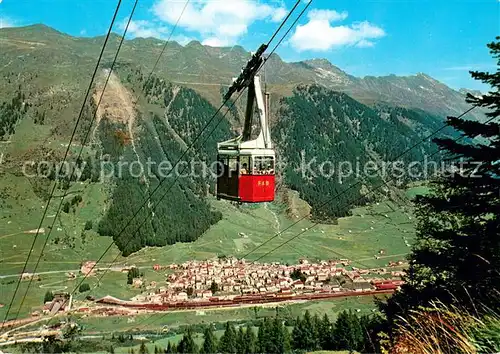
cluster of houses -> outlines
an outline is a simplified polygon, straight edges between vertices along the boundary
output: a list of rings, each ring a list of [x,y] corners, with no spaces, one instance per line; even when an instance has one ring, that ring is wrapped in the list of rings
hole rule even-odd
[[[95,275],[96,270],[95,267],[97,262],[95,261],[86,261],[81,264],[80,272],[85,276]]]
[[[40,278],[39,274],[35,274],[26,272],[21,274],[21,280],[31,280],[39,281],[40,279]]]
[[[48,314],[53,315],[60,311],[66,311],[71,308],[72,299],[71,295],[65,292],[55,292],[52,300],[45,303],[43,309],[43,314]],[[33,313],[34,316],[38,315],[38,313]]]
[[[160,286],[155,282],[151,282],[146,288],[146,292],[137,296],[132,300],[142,302],[163,303],[173,301],[199,300],[208,299],[216,296],[227,299],[240,295],[280,293],[296,293],[294,294],[321,292],[360,291],[373,290],[376,282],[391,276],[396,277],[400,276],[402,272],[391,272],[384,268],[372,269],[358,269],[352,266],[350,270],[346,269],[350,264],[348,259],[323,261],[316,263],[310,263],[306,260],[301,260],[299,264],[292,265],[277,263],[252,263],[234,258],[216,258],[205,261],[190,261],[180,264],[174,264],[164,267],[156,264],[153,268],[157,271],[166,271],[167,277],[165,285]],[[141,279],[134,279],[134,285],[143,286]]]

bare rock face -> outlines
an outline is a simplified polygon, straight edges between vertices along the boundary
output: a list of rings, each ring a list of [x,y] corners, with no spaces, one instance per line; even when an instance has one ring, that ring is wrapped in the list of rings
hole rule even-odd
[[[286,214],[293,220],[305,218],[309,218],[311,215],[311,206],[307,202],[300,198],[299,192],[289,189],[285,189],[283,192],[283,200],[287,205]]]

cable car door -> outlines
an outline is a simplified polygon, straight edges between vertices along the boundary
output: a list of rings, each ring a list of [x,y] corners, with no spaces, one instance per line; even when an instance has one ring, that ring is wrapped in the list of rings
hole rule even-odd
[[[234,156],[219,155],[218,158],[217,185],[217,194],[220,194],[226,197],[230,197],[232,199],[239,199],[238,192],[238,158]]]

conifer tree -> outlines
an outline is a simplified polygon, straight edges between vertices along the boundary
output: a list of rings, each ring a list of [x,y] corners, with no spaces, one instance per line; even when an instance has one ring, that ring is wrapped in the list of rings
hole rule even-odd
[[[244,353],[247,354],[251,354],[256,353],[256,337],[254,331],[251,326],[252,325],[248,324],[245,331],[245,344]]]
[[[88,156],[85,163],[82,173],[80,177],[80,181],[85,181],[92,178],[92,161],[90,156]]]
[[[332,331],[331,324],[329,319],[326,313],[325,313],[320,323],[319,322],[318,335],[319,343],[321,347],[321,349],[326,350],[333,350]]]
[[[296,317],[295,324],[292,331],[292,344],[293,348],[298,349],[305,349],[304,341],[303,340],[304,338],[302,328],[302,321],[300,317]]]
[[[167,348],[166,346],[165,353],[178,353],[176,344],[169,341],[168,340]]]
[[[312,319],[313,323],[313,335],[316,340],[315,344],[316,348],[315,349],[319,350],[322,348],[321,345],[320,336],[321,324],[321,320],[318,314],[315,314]]]
[[[175,353],[179,353],[178,346],[178,344],[173,343],[171,349],[172,349],[172,353],[177,354]]]
[[[481,311],[480,304],[495,308],[498,304],[499,299],[492,295],[498,295],[500,281],[500,124],[493,119],[500,117],[500,37],[496,37],[496,41],[488,44],[491,53],[497,61],[497,72],[470,72],[473,78],[490,85],[492,89],[489,93],[479,97],[468,94],[466,100],[474,106],[486,108],[488,117],[493,120],[487,123],[455,117],[447,117],[447,123],[469,141],[446,139],[434,139],[435,143],[445,152],[459,171],[439,176],[431,183],[431,194],[417,197],[416,202],[418,223],[417,228],[417,240],[409,257],[409,267],[404,285],[400,292],[390,298],[387,305],[382,307],[391,324],[400,316],[405,317],[410,311],[418,306],[425,306],[437,300],[447,305],[456,304],[474,311]]]
[[[183,337],[179,343],[177,347],[177,352],[180,353],[188,353],[190,354],[199,352],[198,351],[198,349],[193,337],[192,329],[189,326]]]
[[[270,323],[267,317],[266,316],[259,327],[257,336],[258,352],[261,353],[266,353],[270,352],[271,345],[269,336],[270,334]]]
[[[333,331],[333,338],[335,342],[335,349],[340,350],[359,350],[363,345],[364,339],[362,327],[359,319],[357,315],[350,310],[348,311],[342,311],[339,315],[335,323],[335,327]]]
[[[304,318],[302,322],[301,322],[304,339],[304,349],[309,350],[315,350],[317,347],[318,339],[316,336],[315,324],[308,310],[306,310],[304,314]]]
[[[44,299],[44,303],[52,301],[54,299],[54,295],[53,295],[52,291],[47,291],[45,294]]]
[[[204,333],[204,340],[203,345],[201,349],[202,353],[210,354],[218,352],[217,351],[217,338],[215,337],[212,325],[209,324],[205,330]]]
[[[237,331],[236,345],[236,349],[237,353],[244,353],[245,351],[245,334],[244,330],[242,326],[239,326],[238,333]]]
[[[220,339],[219,344],[219,351],[223,353],[236,353],[236,332],[234,327],[235,326],[228,322],[226,322],[225,330],[224,333]]]
[[[364,315],[360,317],[360,321],[363,332],[364,339],[363,344],[360,349],[361,352],[372,352],[377,353],[381,351],[380,344],[380,340],[379,333],[386,330],[386,322],[384,317],[380,314],[375,314],[373,315]]]
[[[318,342],[317,332],[315,328],[315,323],[308,310],[306,310],[303,319],[297,318],[295,325],[292,331],[292,340],[293,348],[295,349],[312,351],[319,347]]]
[[[268,334],[269,340],[269,351],[267,352],[274,353],[284,353],[285,342],[284,344],[285,338],[282,322],[276,316],[271,324],[270,328],[269,336]]]
[[[219,289],[218,284],[214,281],[212,281],[210,289],[214,295]]]
[[[287,325],[283,325],[283,351],[284,353],[288,353],[290,352],[292,348],[292,344],[290,332],[286,326]]]
[[[145,344],[145,342],[142,342],[139,349],[139,354],[148,354],[149,352]]]
[[[270,352],[275,353],[288,353],[291,349],[291,344],[290,335],[287,328],[279,318],[275,317],[271,325],[270,330],[270,342],[271,346],[270,348]]]
[[[170,341],[168,341],[167,346],[165,350],[165,354],[173,353],[172,349],[172,345]]]

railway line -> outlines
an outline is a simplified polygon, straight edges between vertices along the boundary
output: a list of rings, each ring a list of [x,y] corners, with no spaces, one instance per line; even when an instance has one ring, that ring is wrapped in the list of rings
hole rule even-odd
[[[181,301],[161,304],[153,303],[137,303],[130,301],[125,301],[110,297],[106,297],[94,301],[99,304],[110,305],[116,307],[121,307],[153,311],[165,311],[222,307],[236,307],[248,304],[255,304],[276,303],[292,301],[301,301],[324,300],[341,297],[362,296],[392,294],[396,289],[381,289],[379,290],[359,291],[335,292],[307,294],[282,294],[252,295],[247,295],[237,296],[232,299],[222,299],[214,297],[204,301]],[[91,308],[81,308],[75,311],[83,312],[91,311]]]

